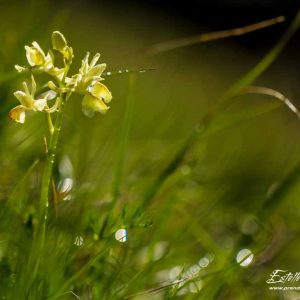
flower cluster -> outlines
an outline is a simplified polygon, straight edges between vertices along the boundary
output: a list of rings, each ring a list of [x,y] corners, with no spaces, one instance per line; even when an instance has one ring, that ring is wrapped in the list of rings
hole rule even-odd
[[[106,86],[100,81],[103,81],[102,75],[106,67],[106,64],[97,64],[101,54],[97,53],[89,63],[89,53],[86,54],[78,73],[68,78],[68,72],[72,63],[73,57],[73,50],[68,44],[64,36],[58,31],[52,32],[52,47],[46,55],[37,42],[33,42],[30,46],[25,46],[27,60],[29,64],[28,68],[17,65],[15,67],[18,72],[25,72],[29,71],[31,74],[31,84],[29,89],[27,82],[23,82],[23,91],[16,91],[14,94],[21,104],[10,110],[9,117],[19,123],[25,123],[25,111],[38,111],[50,114],[55,112],[60,109],[60,105],[74,92],[83,95],[82,108],[85,115],[89,117],[93,116],[95,112],[105,113],[110,108],[106,105],[112,100],[112,95]],[[47,89],[41,94],[36,97],[37,89],[37,85],[34,76],[34,74],[47,73],[52,79],[43,86]],[[49,107],[48,102],[51,94],[56,96],[56,100],[53,106]],[[55,59],[63,59],[63,67],[59,67],[55,66]]]

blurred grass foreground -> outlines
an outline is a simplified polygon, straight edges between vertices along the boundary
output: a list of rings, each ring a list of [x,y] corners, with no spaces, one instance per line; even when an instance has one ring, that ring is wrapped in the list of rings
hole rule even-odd
[[[10,300],[37,299],[290,299],[300,298],[299,281],[300,263],[299,259],[300,205],[298,197],[300,190],[299,91],[299,55],[297,43],[300,14],[259,19],[229,28],[201,28],[183,18],[173,17],[133,4],[130,8],[117,2],[109,4],[79,1],[77,2],[31,1],[0,1],[0,142],[0,298]],[[81,96],[76,96],[66,104],[63,123],[49,187],[48,217],[45,223],[41,217],[40,197],[46,160],[45,143],[50,138],[43,114],[29,112],[23,125],[10,121],[7,114],[18,103],[13,94],[28,78],[28,74],[17,74],[13,65],[26,65],[24,46],[38,40],[43,49],[50,48],[49,38],[54,30],[63,31],[75,54],[70,73],[77,71],[86,52],[101,53],[100,61],[107,63],[104,83],[112,93],[113,99],[107,114],[88,118],[81,113]],[[269,40],[269,44],[250,48],[238,40],[247,35]],[[274,37],[273,30],[281,33]]]

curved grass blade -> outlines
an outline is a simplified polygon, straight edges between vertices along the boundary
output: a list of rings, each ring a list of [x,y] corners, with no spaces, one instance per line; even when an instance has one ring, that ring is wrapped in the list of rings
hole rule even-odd
[[[118,200],[119,199],[122,182],[123,169],[127,146],[130,133],[133,116],[134,102],[133,92],[136,84],[136,73],[131,73],[129,77],[129,83],[127,101],[126,105],[125,114],[121,128],[119,139],[119,143],[117,151],[116,167],[115,167],[113,183],[112,190],[112,200],[109,207],[107,216],[104,221],[99,236],[103,236],[105,230],[113,214],[113,211]]]
[[[275,98],[283,102],[292,112],[296,114],[299,119],[300,117],[300,113],[298,109],[295,106],[289,99],[279,92],[273,89],[265,87],[257,86],[250,86],[245,88],[240,92],[245,93],[249,93],[260,94],[270,96]]]

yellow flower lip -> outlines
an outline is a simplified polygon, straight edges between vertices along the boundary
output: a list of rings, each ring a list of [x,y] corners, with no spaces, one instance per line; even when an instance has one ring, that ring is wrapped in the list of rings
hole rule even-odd
[[[88,117],[93,117],[95,112],[98,112],[102,114],[105,114],[109,108],[102,100],[98,98],[91,95],[85,95],[82,102],[82,110],[84,114]]]
[[[112,99],[112,95],[108,88],[103,84],[99,82],[96,82],[91,88],[90,93],[95,97],[102,100],[106,103],[109,103]]]
[[[105,85],[99,82],[95,82],[94,84],[89,87],[89,94],[84,96],[82,103],[82,108],[83,112],[86,116],[91,117],[93,116],[95,112],[100,112],[101,114],[105,114],[109,108],[105,103],[109,103],[112,99],[112,97],[111,93]]]
[[[28,108],[22,105],[18,105],[9,112],[9,118],[15,121],[15,122],[23,124],[25,121],[25,112],[27,109]]]

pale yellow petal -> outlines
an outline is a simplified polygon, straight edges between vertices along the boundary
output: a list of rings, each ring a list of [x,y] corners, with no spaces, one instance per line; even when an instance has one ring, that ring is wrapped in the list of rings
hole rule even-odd
[[[90,69],[86,75],[87,77],[100,76],[101,76],[101,75],[105,69],[106,68],[106,64],[104,63],[102,64],[100,64],[95,66]]]
[[[43,52],[40,52],[37,48],[33,47],[25,46],[26,54],[27,59],[29,64],[32,66],[40,66],[44,64],[45,58]]]
[[[33,106],[33,100],[30,95],[28,95],[22,91],[16,91],[14,94],[15,97],[19,100],[22,105],[27,107],[30,108]]]
[[[22,85],[26,94],[26,95],[30,96],[31,94],[28,87],[27,83],[25,81],[21,83],[23,84]]]
[[[94,67],[99,59],[100,57],[100,53],[96,53],[93,58],[90,64],[90,67]]]
[[[49,81],[47,84],[48,87],[52,90],[58,93],[59,92],[59,88],[57,87],[53,81]]]
[[[47,104],[47,97],[46,97],[42,99],[39,99],[35,100],[33,106],[34,110],[43,111]]]
[[[63,55],[66,60],[70,62],[69,63],[71,62],[74,56],[72,47],[66,46],[62,52]]]
[[[44,58],[45,56],[45,54],[41,47],[39,45],[35,40],[33,43],[32,41],[32,45]]]
[[[45,67],[48,71],[49,70],[53,68],[53,61],[51,56],[49,52],[46,57],[45,55],[44,65],[43,63],[44,69]]]
[[[36,92],[36,88],[37,86],[33,75],[31,73],[31,82],[32,80],[31,87],[31,94],[32,98],[33,98]]]
[[[88,52],[87,52],[85,57],[82,61],[82,62],[81,66],[79,70],[80,74],[86,74],[86,73],[88,70],[89,66],[88,61],[90,53]]]
[[[109,103],[112,99],[112,95],[111,93],[105,85],[99,82],[97,82],[92,86],[91,91],[90,91],[93,96],[99,99],[102,99],[105,103]]]

